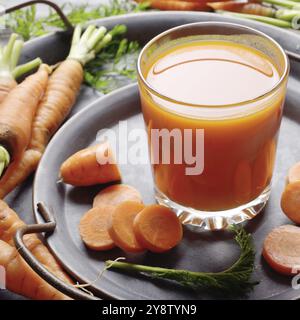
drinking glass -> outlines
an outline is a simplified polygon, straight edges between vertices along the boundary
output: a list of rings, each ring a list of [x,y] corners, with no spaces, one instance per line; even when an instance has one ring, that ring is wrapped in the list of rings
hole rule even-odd
[[[269,198],[276,151],[277,139],[281,121],[289,69],[289,62],[284,51],[276,41],[259,31],[237,24],[214,22],[201,22],[176,27],[162,33],[147,43],[141,52],[138,61],[138,80],[142,109],[149,140],[149,146],[155,189],[156,198],[159,203],[172,208],[184,223],[209,229],[221,229],[230,224],[235,224],[251,219],[261,211]],[[268,91],[250,100],[228,105],[204,105],[181,101],[165,96],[158,88],[154,88],[147,81],[147,71],[155,59],[174,46],[194,41],[227,41],[239,45],[246,45],[267,55],[279,72],[279,81]],[[194,175],[192,163],[182,156],[180,162],[175,156],[182,155],[189,145],[193,155],[198,147],[199,154],[198,173]],[[170,153],[164,160],[162,154],[169,147]],[[163,132],[172,133],[164,142]],[[228,74],[228,78],[235,75]],[[255,82],[248,85],[255,86]]]

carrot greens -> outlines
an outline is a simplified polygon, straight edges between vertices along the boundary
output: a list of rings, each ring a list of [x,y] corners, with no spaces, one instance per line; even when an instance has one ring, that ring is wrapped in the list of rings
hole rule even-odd
[[[231,227],[231,228],[235,234],[235,240],[239,246],[241,251],[239,259],[229,268],[224,271],[216,273],[208,272],[194,272],[186,270],[180,270],[141,265],[122,262],[118,261],[114,262],[110,260],[106,261],[106,265],[111,265],[111,268],[117,269],[147,276],[154,279],[161,279],[173,281],[185,287],[197,290],[205,290],[212,293],[227,294],[232,296],[245,294],[252,290],[254,286],[259,283],[250,280],[254,267],[254,262],[255,254],[251,235],[247,233],[244,229],[236,227]]]
[[[110,31],[99,46],[96,51],[101,53],[96,55],[95,59],[85,67],[84,79],[86,84],[104,93],[110,92],[120,87],[136,80],[136,70],[135,66],[140,49],[140,44],[136,41],[129,41],[125,36],[127,30],[125,25],[118,25]],[[37,17],[36,6],[32,6],[27,9],[19,10],[11,14],[8,20],[8,26],[15,32],[22,36],[26,40],[46,34],[52,30],[61,29],[65,26],[57,14],[51,8],[48,15],[44,17]],[[149,6],[144,3],[135,3],[134,1],[118,0],[111,0],[108,4],[104,5],[96,6],[86,4],[80,6],[76,6],[70,3],[66,3],[62,7],[71,23],[76,24],[83,24],[91,20],[102,18],[115,15],[145,11]],[[108,38],[112,36],[112,41]]]

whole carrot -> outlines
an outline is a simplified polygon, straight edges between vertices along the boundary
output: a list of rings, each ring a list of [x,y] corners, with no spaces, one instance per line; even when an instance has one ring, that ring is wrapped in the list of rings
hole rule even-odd
[[[15,79],[26,73],[31,70],[37,67],[41,64],[41,59],[37,58],[23,65],[17,66],[23,46],[23,40],[17,40],[17,34],[12,34],[6,46],[2,48],[0,45],[0,103],[2,102],[10,91],[18,85]]]
[[[36,234],[29,234],[24,236],[24,241],[26,245],[36,258],[51,272],[56,276],[62,280],[67,283],[74,284],[70,277],[66,274],[53,256],[48,249],[37,236]],[[9,207],[4,201],[0,200],[0,240],[4,241],[13,246],[14,246],[13,238],[17,230],[26,224],[19,218],[16,212]]]
[[[193,1],[168,0],[152,0],[148,1],[142,0],[137,0],[137,2],[145,2],[149,3],[151,8],[156,9],[162,10],[179,11],[205,11],[209,10],[208,5],[207,7],[206,2],[198,1],[193,2]]]
[[[65,119],[69,113],[76,100],[83,78],[83,66],[88,62],[93,59],[98,51],[112,39],[109,33],[105,35],[106,31],[104,27],[97,28],[94,26],[89,26],[81,37],[81,27],[77,26],[74,32],[72,43],[69,55],[65,61],[61,63],[51,76],[46,93],[38,109],[33,125],[33,130],[30,148],[38,151],[43,152],[49,140],[54,133]]]
[[[11,90],[0,106],[0,176],[6,167],[19,160],[28,146],[31,138],[32,124],[40,99],[44,93],[48,82],[48,68],[43,64],[36,73],[26,78],[22,83]]]
[[[269,6],[265,6],[259,3],[252,3],[247,0],[241,0],[237,1],[215,2],[208,2],[207,5],[213,9],[216,10],[224,10],[233,12],[237,12],[251,14],[270,17],[274,17],[276,12],[277,11],[273,8]]]
[[[39,300],[69,300],[71,299],[51,286],[36,274],[27,264],[21,257],[16,249],[16,248],[1,240],[0,241],[0,265],[5,268],[6,284],[7,289],[18,294],[25,296],[32,299]]]
[[[115,34],[124,32],[124,26],[119,26],[115,27],[112,32],[107,33],[104,27],[97,28],[91,25],[87,28],[83,34],[80,26],[77,26],[74,31],[70,52],[66,60],[60,64],[50,77],[45,94],[39,105],[32,127],[32,135],[30,143],[27,150],[24,155],[14,167],[8,169],[4,176],[0,181],[0,198],[4,197],[18,185],[24,181],[36,168],[49,140],[62,123],[66,118],[75,103],[83,78],[83,66],[95,57],[97,53],[109,43]],[[0,151],[0,159],[1,157],[1,149]]]

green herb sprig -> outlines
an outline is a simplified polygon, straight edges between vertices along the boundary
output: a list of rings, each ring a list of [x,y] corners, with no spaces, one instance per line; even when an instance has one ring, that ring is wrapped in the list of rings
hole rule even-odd
[[[251,235],[246,233],[244,229],[236,227],[231,227],[231,229],[235,234],[235,240],[240,247],[241,253],[239,258],[231,267],[224,271],[216,273],[208,272],[195,272],[184,270],[179,270],[148,266],[108,260],[105,265],[111,265],[111,268],[123,270],[145,275],[155,279],[163,279],[173,281],[185,287],[197,290],[204,290],[207,292],[229,296],[239,296],[244,295],[251,291],[258,282],[251,281],[251,276],[254,269],[254,264],[255,254]]]

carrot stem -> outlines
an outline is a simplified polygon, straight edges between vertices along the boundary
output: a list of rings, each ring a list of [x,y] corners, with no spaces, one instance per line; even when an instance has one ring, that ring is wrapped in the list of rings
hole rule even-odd
[[[10,156],[7,150],[2,146],[0,146],[0,177],[9,164],[10,162]]]
[[[300,17],[300,10],[281,9],[280,9],[276,11],[276,18],[287,21],[291,21],[296,17]]]
[[[224,15],[228,15],[233,16],[239,18],[243,18],[257,21],[273,25],[278,27],[285,28],[292,28],[292,24],[290,22],[274,18],[256,15],[247,14],[228,12],[230,11],[216,11],[219,13]]]
[[[12,72],[13,77],[17,79],[18,78],[24,74],[25,74],[34,69],[38,67],[42,62],[42,61],[39,57],[28,62],[18,66],[14,68],[14,69]]]
[[[13,47],[11,56],[10,61],[10,68],[13,69],[17,66],[21,53],[21,52],[23,48],[24,42],[21,40],[16,40]]]
[[[116,25],[113,29],[108,32],[98,44],[95,49],[95,52],[98,53],[115,37],[123,34],[127,32],[127,27],[124,25]]]
[[[300,9],[300,5],[299,2],[300,0],[296,2],[295,1],[285,0],[264,0],[264,2],[275,5],[283,7],[290,9]]]
[[[84,66],[88,62],[92,60],[99,51],[111,41],[112,37],[108,32],[106,35],[107,29],[103,26],[99,28],[93,25],[88,26],[86,30],[82,34],[82,28],[79,24],[74,31],[70,52],[68,59],[72,59],[77,61]]]
[[[16,34],[12,34],[6,46],[0,49],[0,78],[15,79],[19,77],[37,67],[42,63],[41,59],[39,58],[33,60],[20,66],[17,66],[23,47],[24,43],[22,40],[18,40]]]
[[[6,46],[3,51],[3,63],[8,67],[10,67],[10,63],[11,57],[14,53],[13,52],[14,45],[17,38],[17,34],[12,34],[7,45]]]
[[[108,34],[105,35],[103,39],[99,42],[95,49],[95,52],[98,53],[112,40],[112,35],[108,33]]]

